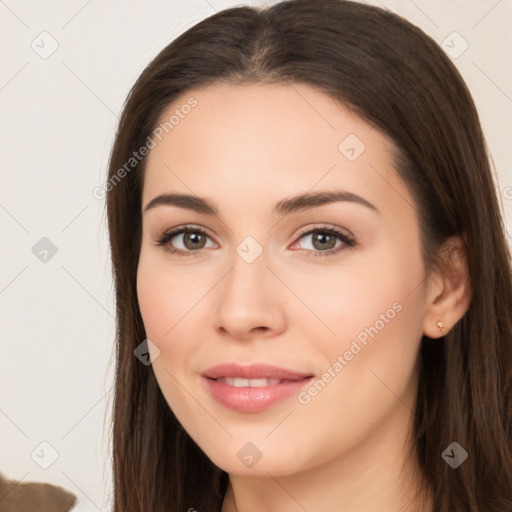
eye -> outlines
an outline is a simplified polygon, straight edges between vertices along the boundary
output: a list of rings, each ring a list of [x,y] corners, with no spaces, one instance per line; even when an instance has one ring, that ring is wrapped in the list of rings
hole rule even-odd
[[[345,248],[350,248],[356,245],[355,239],[350,235],[341,231],[337,228],[324,225],[316,228],[303,231],[298,234],[299,240],[310,238],[312,249],[306,248],[311,254],[314,257],[331,255],[337,253]],[[297,241],[294,245],[297,245]]]
[[[163,247],[166,251],[179,256],[199,256],[202,249],[204,249],[207,239],[210,238],[202,229],[192,226],[184,226],[164,233],[160,239],[154,242],[155,245]],[[180,240],[181,237],[181,244],[183,248],[177,248],[170,242],[174,239]]]
[[[183,226],[164,233],[159,240],[155,241],[154,244],[162,247],[167,251],[178,256],[190,256],[195,257],[199,256],[210,238],[204,230],[193,226]],[[313,257],[331,255],[337,253],[345,248],[355,247],[356,243],[355,239],[350,235],[341,231],[337,228],[324,225],[316,228],[302,231],[297,235],[299,240],[309,237],[313,248],[304,250],[308,251]],[[181,240],[181,247],[175,247],[174,239]],[[297,241],[293,245],[297,245]]]

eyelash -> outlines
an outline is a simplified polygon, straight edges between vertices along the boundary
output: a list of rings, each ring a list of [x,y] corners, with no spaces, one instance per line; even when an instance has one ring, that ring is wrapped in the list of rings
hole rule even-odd
[[[204,249],[193,250],[185,251],[171,247],[169,243],[171,239],[178,235],[186,233],[198,233],[210,238],[208,234],[202,229],[192,226],[185,226],[164,233],[159,240],[155,241],[155,245],[161,247],[165,250],[179,257],[198,257]],[[323,226],[303,230],[297,234],[297,240],[300,240],[303,236],[317,232],[325,233],[335,236],[343,242],[345,248],[352,248],[357,245],[356,240],[352,237],[342,232],[336,228],[328,226]],[[324,257],[335,254],[344,249],[344,246],[323,251],[306,250],[312,253],[312,257]]]

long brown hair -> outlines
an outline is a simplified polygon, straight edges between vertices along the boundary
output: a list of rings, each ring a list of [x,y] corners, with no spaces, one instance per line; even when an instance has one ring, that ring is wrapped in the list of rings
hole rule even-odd
[[[414,196],[420,221],[425,268],[429,271],[440,264],[440,247],[453,234],[464,238],[472,297],[468,311],[441,341],[433,342],[424,335],[420,351],[420,374],[413,434],[414,450],[425,482],[431,487],[436,511],[511,512],[512,506],[512,283],[511,258],[493,176],[477,112],[468,89],[452,62],[432,39],[401,17],[382,9],[345,0],[287,0],[267,8],[235,7],[212,15],[180,35],[149,64],[131,89],[121,116],[110,160],[106,203],[117,306],[117,362],[113,420],[114,512],[164,512],[195,509],[201,512],[220,511],[229,476],[213,464],[185,432],[164,399],[151,367],[143,365],[134,355],[135,348],[146,338],[136,293],[136,278],[141,239],[141,191],[145,158],[125,170],[133,152],[145,145],[165,108],[182,93],[214,83],[239,84],[262,83],[304,83],[328,95],[389,136],[397,147],[396,170]],[[470,458],[457,469],[452,469],[441,457],[443,450],[455,440],[470,454]]]

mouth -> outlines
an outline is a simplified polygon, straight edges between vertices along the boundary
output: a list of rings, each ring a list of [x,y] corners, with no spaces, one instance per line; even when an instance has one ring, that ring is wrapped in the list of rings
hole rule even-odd
[[[257,364],[246,366],[228,363],[211,368],[202,374],[203,381],[208,391],[214,399],[227,408],[241,412],[261,412],[280,402],[297,394],[314,378],[313,374],[294,371],[275,366],[263,364]]]
[[[222,377],[224,378],[211,379],[226,384],[233,387],[244,388],[250,387],[253,388],[259,388],[264,387],[273,386],[284,383],[296,382],[298,381],[293,380],[270,378],[249,379],[229,377]]]

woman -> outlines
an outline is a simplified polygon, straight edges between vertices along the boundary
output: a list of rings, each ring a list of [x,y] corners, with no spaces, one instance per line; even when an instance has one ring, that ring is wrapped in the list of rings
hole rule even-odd
[[[130,92],[121,118],[109,166],[107,208],[117,304],[117,372],[113,431],[115,512],[187,510],[237,512],[260,510],[426,511],[512,511],[512,270],[496,191],[475,106],[459,73],[433,40],[405,20],[382,9],[343,0],[291,0],[264,9],[241,7],[224,10],[195,25],[164,49],[143,72]]]

